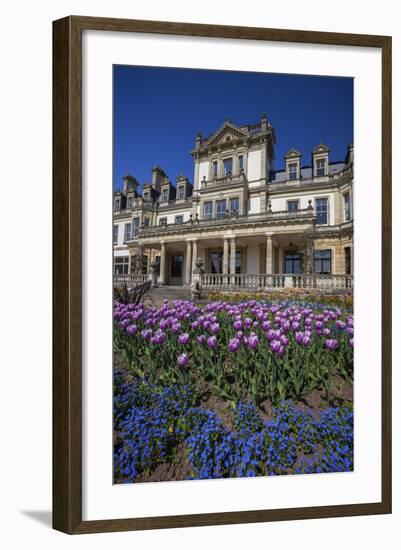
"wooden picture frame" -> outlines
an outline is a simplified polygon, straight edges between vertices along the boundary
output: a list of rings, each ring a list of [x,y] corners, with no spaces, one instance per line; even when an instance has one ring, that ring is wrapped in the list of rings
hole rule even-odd
[[[391,37],[381,36],[240,27],[71,16],[53,22],[53,528],[71,534],[261,522],[391,513]],[[81,130],[82,126],[82,34],[83,30],[120,31],[138,33],[275,41],[305,44],[340,45],[374,48],[381,50],[382,62],[382,361],[381,369],[382,385],[382,496],[380,501],[372,503],[200,514],[192,515],[82,521],[82,211],[81,206],[82,182]]]

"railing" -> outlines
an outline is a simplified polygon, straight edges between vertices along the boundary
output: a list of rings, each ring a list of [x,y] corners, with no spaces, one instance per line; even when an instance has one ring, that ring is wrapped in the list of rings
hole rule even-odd
[[[353,275],[340,275],[320,274],[310,275],[302,274],[298,275],[292,274],[202,274],[202,283],[203,287],[213,289],[261,289],[294,288],[332,290],[344,290],[353,288]]]
[[[114,284],[117,285],[126,283],[127,285],[131,284],[135,285],[143,283],[149,280],[149,275],[147,274],[114,274]]]
[[[282,211],[270,211],[263,213],[243,215],[233,214],[227,214],[222,217],[206,219],[197,219],[178,224],[169,224],[161,226],[153,226],[140,229],[140,235],[145,236],[160,232],[160,230],[166,231],[187,230],[192,227],[195,228],[199,226],[226,225],[224,224],[234,225],[246,223],[265,222],[280,220],[299,219],[307,219],[311,220],[315,218],[315,213],[313,208],[307,208],[290,211],[286,210]]]
[[[241,170],[238,174],[234,174],[230,173],[219,177],[215,176],[210,181],[205,179],[201,181],[201,191],[205,189],[209,189],[215,187],[240,183],[246,183],[246,178],[244,170]]]

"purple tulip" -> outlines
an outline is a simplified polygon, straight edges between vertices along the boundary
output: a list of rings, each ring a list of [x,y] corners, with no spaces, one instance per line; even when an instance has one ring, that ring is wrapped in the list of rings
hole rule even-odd
[[[188,344],[190,338],[188,333],[182,333],[178,338],[178,342],[180,345],[184,345]]]
[[[213,334],[218,334],[220,331],[220,327],[219,323],[213,323],[210,328],[210,332]]]
[[[131,335],[135,335],[137,331],[137,326],[133,324],[126,328],[126,332]]]
[[[337,320],[335,324],[336,324],[336,327],[340,329],[344,329],[346,327],[346,323],[344,321],[338,320]]]
[[[207,339],[207,344],[210,349],[215,349],[217,346],[217,340],[216,336],[213,335]]]
[[[311,339],[310,341],[310,336],[306,335],[305,334],[302,340],[302,344],[304,347],[308,347],[310,343]]]
[[[152,330],[150,329],[145,329],[141,331],[141,335],[144,340],[149,341],[152,335]]]
[[[187,355],[184,353],[178,356],[178,365],[182,367],[186,365],[188,360]]]
[[[257,335],[253,333],[252,332],[248,338],[248,347],[252,349],[256,349],[257,348],[259,344],[259,340]]]
[[[275,353],[279,353],[280,349],[282,346],[280,340],[272,340],[270,343],[270,347],[273,352]]]
[[[206,336],[204,335],[200,335],[196,337],[197,341],[200,345],[204,345],[206,342]]]
[[[239,348],[241,343],[239,339],[237,338],[233,338],[229,340],[228,348],[230,352],[236,352]]]
[[[265,331],[269,330],[271,326],[271,322],[269,320],[265,320],[265,322],[264,320],[261,326],[264,331]]]
[[[350,346],[353,348],[354,346],[354,340],[352,337],[349,341]]]
[[[304,336],[305,335],[301,332],[296,332],[295,335],[295,339],[298,344],[302,344]]]
[[[236,331],[237,329],[237,331],[242,329],[242,321],[240,320],[236,320],[235,322],[234,320],[233,326]]]
[[[283,334],[280,338],[280,341],[283,346],[287,346],[289,342],[288,338],[284,335]]]
[[[325,347],[329,350],[335,350],[338,346],[338,341],[335,339],[327,339],[325,342]]]

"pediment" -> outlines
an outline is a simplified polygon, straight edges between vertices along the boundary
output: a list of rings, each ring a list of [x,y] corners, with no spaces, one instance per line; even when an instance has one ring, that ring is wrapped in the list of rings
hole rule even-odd
[[[314,148],[313,153],[325,153],[329,152],[329,148],[327,145],[323,144],[320,144]]]
[[[205,146],[220,145],[235,140],[248,137],[248,133],[229,122],[225,122],[221,128],[217,132],[213,134],[208,138],[204,144]]]

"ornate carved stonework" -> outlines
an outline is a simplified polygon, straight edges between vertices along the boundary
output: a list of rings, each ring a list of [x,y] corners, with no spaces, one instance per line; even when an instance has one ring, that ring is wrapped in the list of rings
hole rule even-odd
[[[305,239],[304,260],[305,258],[305,274],[314,274],[314,241],[316,237],[314,227],[304,233]]]

